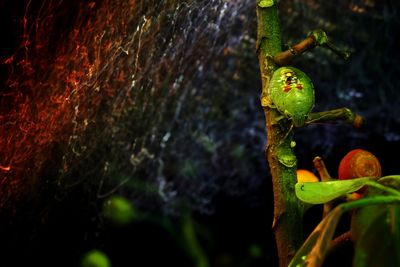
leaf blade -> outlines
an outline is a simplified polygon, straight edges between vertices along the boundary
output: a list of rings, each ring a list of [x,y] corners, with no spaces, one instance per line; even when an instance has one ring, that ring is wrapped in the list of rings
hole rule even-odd
[[[358,190],[369,183],[368,182],[375,178],[365,177],[349,180],[338,180],[322,182],[314,182],[296,183],[295,188],[296,195],[301,201],[312,204],[321,204],[326,203],[334,199],[346,194],[351,193]]]

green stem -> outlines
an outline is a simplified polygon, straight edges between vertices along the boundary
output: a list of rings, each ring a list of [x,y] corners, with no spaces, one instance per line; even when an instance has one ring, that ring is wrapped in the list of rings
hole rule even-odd
[[[362,127],[364,123],[364,119],[358,114],[354,112],[347,108],[340,108],[336,109],[327,111],[311,113],[306,120],[306,125],[310,124],[319,123],[327,123],[336,121],[340,121],[340,120],[352,125],[353,127],[357,129]]]
[[[273,228],[276,240],[280,266],[287,266],[297,250],[301,245],[303,240],[302,235],[302,224],[303,204],[297,199],[295,194],[296,172],[296,159],[293,149],[293,137],[291,131],[291,123],[288,119],[283,119],[280,113],[269,105],[269,101],[268,84],[273,72],[276,68],[273,57],[281,52],[281,34],[276,3],[275,1],[257,1],[257,10],[258,30],[257,45],[262,83],[261,103],[265,113],[267,133],[267,144],[266,152],[271,172],[274,195],[274,217]],[[261,6],[261,2],[268,3]]]
[[[344,203],[338,206],[337,208],[341,210],[341,214],[350,210],[363,207],[374,205],[378,205],[387,204],[387,205],[392,204],[399,204],[400,202],[400,198],[399,196],[395,196],[389,195],[391,196],[376,196],[362,199],[350,202]]]
[[[397,190],[390,187],[385,186],[378,183],[374,181],[367,181],[366,185],[373,187],[382,191],[390,194],[396,196],[400,197],[400,191]]]
[[[182,216],[181,224],[180,225],[181,229],[177,229],[168,217],[155,215],[151,214],[140,214],[140,221],[148,223],[153,224],[165,230],[173,240],[175,240],[180,247],[187,255],[193,262],[193,267],[208,267],[210,266],[208,258],[200,243],[198,239],[197,234],[195,222],[188,210]]]
[[[201,246],[197,237],[196,231],[195,227],[194,222],[189,212],[188,213],[183,215],[182,228],[182,232],[184,241],[186,246],[187,246],[187,250],[193,261],[195,267],[209,267],[209,263],[206,254]]]

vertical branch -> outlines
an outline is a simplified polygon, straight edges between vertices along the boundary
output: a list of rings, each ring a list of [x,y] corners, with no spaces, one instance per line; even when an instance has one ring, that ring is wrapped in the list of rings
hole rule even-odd
[[[294,191],[296,180],[296,167],[297,161],[293,150],[294,144],[293,137],[291,132],[292,126],[291,122],[283,117],[273,106],[269,100],[269,95],[268,84],[273,72],[277,68],[272,58],[281,52],[281,35],[277,9],[276,0],[257,0],[257,18],[258,24],[257,49],[259,60],[262,83],[261,105],[263,106],[266,120],[267,136],[267,143],[266,152],[272,177],[274,196],[274,216],[273,227],[279,256],[280,266],[288,266],[297,249],[301,246],[302,241],[302,217],[303,207],[296,197]]]

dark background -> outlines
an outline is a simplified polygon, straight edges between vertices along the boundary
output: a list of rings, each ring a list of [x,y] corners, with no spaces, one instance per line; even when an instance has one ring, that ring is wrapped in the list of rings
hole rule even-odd
[[[277,261],[272,230],[272,196],[271,181],[263,150],[266,140],[263,113],[259,104],[260,84],[258,62],[255,52],[256,30],[255,1],[138,1],[33,1],[0,1],[1,33],[0,100],[1,166],[11,166],[11,171],[1,171],[0,254],[1,266],[78,266],[83,253],[92,249],[102,249],[110,258],[114,266],[193,266],[191,260],[180,244],[179,237],[169,235],[158,223],[138,219],[123,228],[114,227],[103,218],[101,211],[104,200],[110,195],[119,194],[128,199],[139,213],[156,216],[160,221],[167,220],[180,232],[182,214],[192,214],[199,241],[212,266],[275,266]],[[359,0],[353,1],[292,0],[279,3],[284,46],[297,43],[312,29],[323,28],[335,44],[352,52],[351,58],[344,62],[329,51],[317,48],[292,62],[311,77],[316,91],[316,112],[345,106],[362,115],[368,124],[358,132],[347,125],[316,125],[296,131],[298,167],[313,170],[312,158],[322,156],[332,176],[336,176],[340,159],[353,148],[365,148],[379,157],[384,175],[400,173],[396,154],[400,147],[398,91],[399,59],[399,5],[398,1]],[[318,221],[310,219],[304,230],[309,232]],[[310,218],[319,218],[316,209]]]

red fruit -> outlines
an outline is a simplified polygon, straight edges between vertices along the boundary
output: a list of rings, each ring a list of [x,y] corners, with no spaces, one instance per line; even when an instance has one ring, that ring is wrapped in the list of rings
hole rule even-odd
[[[381,177],[381,166],[378,159],[371,153],[365,150],[361,149],[355,149],[346,154],[344,158],[340,161],[338,176],[339,174],[339,179],[343,180],[356,178],[363,177]]]

